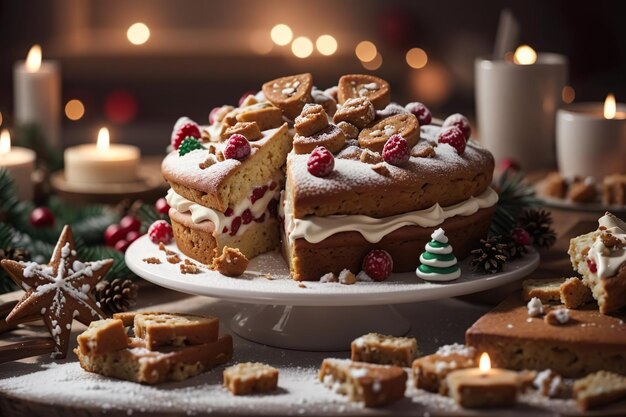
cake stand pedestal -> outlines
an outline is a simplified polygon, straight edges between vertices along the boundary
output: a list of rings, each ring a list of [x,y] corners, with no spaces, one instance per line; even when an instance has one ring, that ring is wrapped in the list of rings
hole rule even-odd
[[[471,273],[468,261],[460,263],[462,274],[455,282],[429,283],[418,279],[414,272],[393,274],[385,282],[358,282],[353,285],[313,282],[301,283],[291,280],[287,266],[279,253],[271,252],[252,259],[245,274],[238,278],[230,278],[205,268],[199,274],[182,274],[179,265],[166,262],[164,253],[144,235],[131,244],[125,255],[127,266],[139,276],[160,286],[186,293],[211,297],[236,303],[237,313],[231,321],[232,331],[249,340],[274,347],[312,351],[335,351],[348,349],[352,340],[366,333],[375,332],[397,336],[405,335],[410,329],[409,323],[392,305],[454,297],[484,291],[519,280],[534,271],[539,263],[539,255],[532,248],[524,258],[508,263],[503,272],[490,275]],[[143,259],[152,257],[162,259],[160,264],[146,263]],[[174,243],[167,248],[179,252]],[[436,319],[436,312],[426,319]]]
[[[403,337],[410,329],[410,323],[392,306],[311,307],[297,306],[243,305],[241,311],[231,319],[231,329],[241,337],[261,344],[289,349],[311,351],[342,351],[349,347],[352,340],[369,332],[374,332]]]

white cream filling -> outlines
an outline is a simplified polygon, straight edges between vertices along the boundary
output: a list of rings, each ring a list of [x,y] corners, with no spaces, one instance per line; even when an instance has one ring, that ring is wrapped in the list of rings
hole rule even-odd
[[[595,240],[588,253],[588,257],[596,263],[598,277],[602,278],[611,277],[617,274],[618,268],[626,262],[626,247],[610,249],[605,246],[601,238],[601,233],[597,233]],[[602,226],[616,238],[620,240],[626,246],[626,223],[611,214],[607,214],[598,219],[599,226]]]
[[[369,243],[377,243],[390,233],[404,226],[434,227],[442,223],[448,218],[456,216],[468,216],[474,214],[480,209],[490,207],[496,204],[498,200],[498,195],[492,188],[487,188],[482,194],[446,208],[436,204],[427,209],[419,210],[383,218],[375,218],[363,215],[335,215],[323,217],[307,216],[301,219],[293,217],[293,210],[291,206],[290,199],[283,196],[280,208],[285,220],[285,228],[288,239],[292,242],[299,238],[303,238],[310,243],[317,243],[337,233],[352,231],[358,231]]]
[[[230,231],[232,221],[235,217],[240,216],[246,209],[250,209],[253,219],[259,218],[266,212],[268,204],[273,198],[277,198],[280,192],[280,187],[276,186],[274,190],[268,189],[264,195],[252,204],[249,196],[240,201],[232,208],[233,212],[229,217],[225,216],[224,213],[211,208],[206,207],[189,200],[178,194],[173,189],[169,189],[165,198],[171,208],[175,209],[181,213],[190,213],[193,222],[196,224],[206,221],[211,221],[215,226],[215,234],[220,234],[225,226],[229,229],[227,233]],[[236,234],[243,233],[254,221],[247,224],[242,223]],[[265,184],[269,187],[272,182],[279,183],[278,177]]]

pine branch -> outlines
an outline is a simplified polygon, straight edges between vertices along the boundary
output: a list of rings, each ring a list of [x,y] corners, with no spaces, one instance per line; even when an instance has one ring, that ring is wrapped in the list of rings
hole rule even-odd
[[[156,209],[153,204],[148,204],[144,203],[137,209],[136,216],[140,220],[142,225],[141,229],[142,233],[146,233],[149,227],[154,221],[161,220],[167,220],[169,223],[169,216],[158,213]]]
[[[510,170],[505,170],[496,181],[494,185],[499,194],[499,198],[490,228],[490,235],[499,235],[504,236],[509,235],[511,231],[517,224],[517,219],[526,209],[538,206],[540,202],[536,196],[533,188],[529,184],[525,182],[523,173]]]

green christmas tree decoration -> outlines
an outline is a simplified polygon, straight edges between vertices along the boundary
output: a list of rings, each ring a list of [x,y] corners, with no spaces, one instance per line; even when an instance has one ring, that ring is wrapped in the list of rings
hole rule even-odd
[[[449,244],[443,228],[439,228],[432,233],[430,242],[426,244],[425,251],[420,257],[420,264],[416,271],[417,276],[424,280],[437,282],[454,280],[460,277],[461,273],[457,260],[453,253],[453,247]]]
[[[179,156],[182,156],[192,151],[205,148],[204,147],[199,140],[191,136],[187,136],[183,141],[178,148]]]

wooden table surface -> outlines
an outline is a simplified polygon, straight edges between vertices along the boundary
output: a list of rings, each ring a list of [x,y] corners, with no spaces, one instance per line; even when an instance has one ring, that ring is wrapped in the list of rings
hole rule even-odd
[[[282,391],[274,396],[241,398],[231,397],[221,386],[221,370],[210,372],[184,382],[151,387],[112,380],[84,372],[78,368],[75,357],[71,352],[66,360],[53,362],[46,356],[0,365],[0,415],[90,416],[95,415],[215,415],[232,413],[238,415],[319,415],[479,415],[462,410],[434,411],[418,397],[407,398],[390,407],[377,410],[368,410],[346,403],[344,398],[334,394],[314,382],[316,372],[322,359],[329,356],[348,357],[348,352],[327,353],[288,351],[254,344],[235,335],[235,361],[263,361],[277,366],[281,371]],[[497,301],[510,293],[515,286],[503,288],[461,299],[451,299],[401,305],[399,309],[412,323],[410,335],[416,338],[423,352],[430,353],[444,343],[463,342],[465,330]],[[598,214],[552,210],[558,240],[553,248],[543,252],[540,267],[532,276],[537,277],[573,276],[567,252],[570,237],[595,229]],[[141,290],[139,309],[153,309],[215,315],[221,318],[222,329],[228,331],[228,322],[237,311],[236,304],[213,299],[186,295],[146,284]],[[557,415],[579,415],[571,401],[549,409],[525,406],[510,410],[499,410],[479,413],[480,415],[507,416],[529,415],[538,416]],[[626,415],[622,408],[592,415]],[[19,292],[0,296],[0,302],[19,297]],[[72,341],[83,328],[80,324],[74,323]],[[32,389],[33,381],[39,380],[41,389]],[[310,387],[302,384],[303,379],[310,382]],[[3,344],[11,341],[5,335]],[[33,332],[29,329],[21,332]]]

